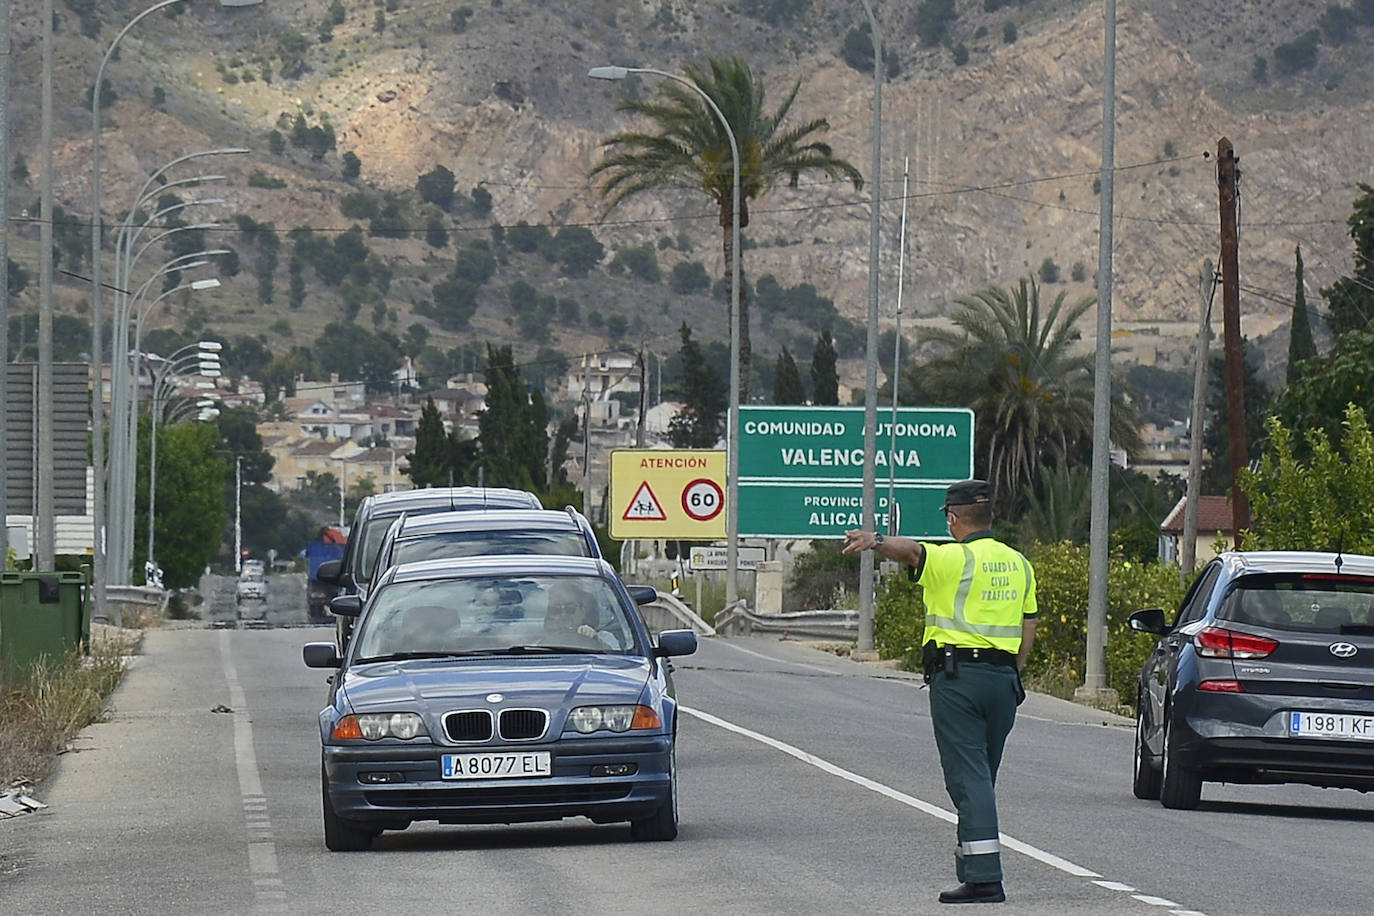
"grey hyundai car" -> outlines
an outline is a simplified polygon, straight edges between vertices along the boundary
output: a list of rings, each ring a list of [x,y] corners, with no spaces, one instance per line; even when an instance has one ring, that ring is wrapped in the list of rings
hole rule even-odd
[[[1161,609],[1140,610],[1129,618],[1130,627],[1159,637],[1140,674],[1132,791],[1140,799],[1159,799],[1166,808],[1192,809],[1199,804],[1203,782],[1293,783],[1374,790],[1374,557],[1333,553],[1272,551],[1223,553],[1209,563],[1193,582],[1172,623]]]

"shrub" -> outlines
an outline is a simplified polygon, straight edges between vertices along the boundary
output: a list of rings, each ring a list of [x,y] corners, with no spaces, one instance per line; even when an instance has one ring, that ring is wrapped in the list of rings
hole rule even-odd
[[[1025,672],[1026,681],[1037,689],[1068,698],[1083,681],[1087,646],[1089,547],[1063,542],[1049,545],[1036,545],[1027,554],[1035,572],[1039,615],[1034,647]],[[1126,619],[1134,611],[1149,607],[1176,608],[1184,595],[1177,567],[1157,562],[1140,563],[1114,554],[1109,563],[1106,670],[1108,684],[1118,692],[1123,703],[1134,705],[1136,677],[1144,660],[1153,648],[1155,640],[1127,628]],[[922,588],[904,573],[885,578],[877,595],[874,626],[875,644],[882,658],[901,659],[906,670],[919,670],[920,645],[925,617]]]
[[[686,295],[703,292],[711,287],[711,281],[703,265],[696,261],[683,261],[674,265],[670,274],[669,285],[673,292]]]
[[[626,270],[635,278],[648,283],[657,284],[662,278],[654,249],[650,243],[644,245],[620,250],[612,260],[610,266],[613,271]]]
[[[362,191],[346,193],[340,200],[340,212],[346,217],[353,219],[373,219],[380,209],[377,200],[367,193]]]
[[[797,555],[784,591],[789,606],[796,609],[819,610],[831,609],[841,606],[844,593],[857,594],[859,579],[859,555],[847,556],[840,553],[840,542],[812,540],[811,549]]]
[[[1060,278],[1060,269],[1052,258],[1046,257],[1043,261],[1039,271],[1039,276],[1042,282],[1046,284],[1050,284],[1058,282]]]
[[[1274,51],[1274,59],[1280,70],[1287,74],[1291,74],[1314,67],[1316,63],[1320,34],[1318,30],[1313,29],[1287,43],[1277,46]]]
[[[1018,38],[1018,32],[1015,23],[1011,21],[1007,21],[1003,27],[1003,38],[1004,44],[1012,44],[1016,42]]]
[[[248,179],[248,187],[271,189],[281,189],[287,186],[285,180],[267,175],[263,172],[259,170],[255,170],[250,175]]]

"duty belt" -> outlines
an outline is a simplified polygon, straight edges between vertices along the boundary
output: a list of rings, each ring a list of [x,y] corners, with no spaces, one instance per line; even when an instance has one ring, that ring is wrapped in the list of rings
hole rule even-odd
[[[990,648],[976,648],[954,647],[954,653],[960,662],[980,662],[1017,668],[1017,656],[1009,651]]]

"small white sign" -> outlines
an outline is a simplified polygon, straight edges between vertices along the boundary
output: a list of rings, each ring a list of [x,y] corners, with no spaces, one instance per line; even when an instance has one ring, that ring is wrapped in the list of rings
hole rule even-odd
[[[724,570],[728,568],[727,559],[728,549],[724,547],[707,546],[709,547],[691,547],[689,553],[690,567],[693,571],[704,570]],[[753,571],[758,563],[762,562],[766,559],[764,547],[737,547],[737,569],[749,571]]]

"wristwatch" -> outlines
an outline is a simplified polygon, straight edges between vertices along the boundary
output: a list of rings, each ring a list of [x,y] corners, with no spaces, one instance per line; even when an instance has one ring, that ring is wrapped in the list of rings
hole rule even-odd
[[[882,546],[885,540],[885,535],[881,532],[875,532],[873,549],[876,550]]]

